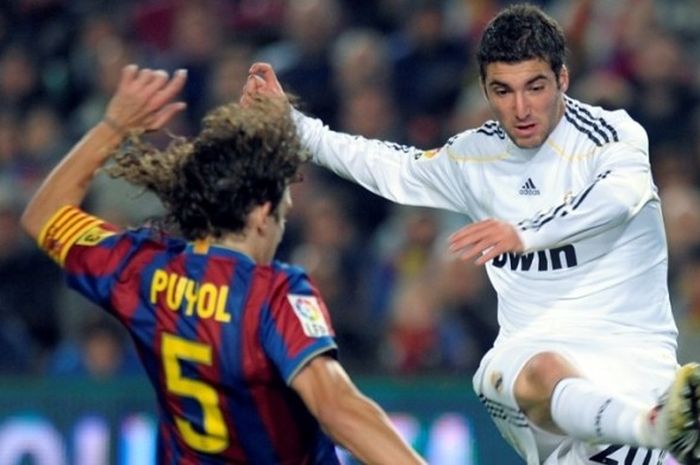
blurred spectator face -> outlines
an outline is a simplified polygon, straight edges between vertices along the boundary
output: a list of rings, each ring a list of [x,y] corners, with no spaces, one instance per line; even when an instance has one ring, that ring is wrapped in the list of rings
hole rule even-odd
[[[335,44],[333,56],[333,61],[336,83],[341,94],[350,93],[355,90],[371,85],[384,84],[388,83],[390,73],[389,58],[384,39],[377,33],[367,30],[352,30],[345,33],[338,38]]]
[[[431,248],[439,232],[439,227],[436,216],[431,211],[425,210],[417,210],[409,215],[406,221],[406,243],[425,248]]]
[[[347,282],[344,278],[343,259],[343,254],[347,252],[347,247],[353,242],[354,228],[343,213],[341,202],[331,195],[320,195],[316,192],[316,197],[306,200],[306,204],[296,203],[296,210],[303,210],[304,217],[302,221],[303,229],[302,244],[295,249],[291,260],[305,267],[318,286],[328,302],[332,302],[342,297],[342,293],[347,289]]]
[[[179,55],[187,61],[201,62],[212,58],[221,44],[221,27],[220,20],[213,10],[207,6],[207,2],[183,2],[181,9],[177,13],[171,43]]]
[[[35,90],[37,83],[37,75],[35,67],[23,49],[16,47],[9,47],[0,57],[0,100],[15,103],[32,94]]]
[[[432,254],[432,249],[439,232],[439,225],[437,217],[431,210],[415,208],[405,209],[405,216],[401,219],[403,235],[398,253],[393,258],[393,264],[397,272],[403,277],[413,277],[418,276],[424,272]]]
[[[341,12],[340,6],[336,0],[295,0],[289,2],[286,18],[286,27],[290,38],[298,44],[305,53],[314,54],[326,49],[337,29]]]
[[[604,70],[599,70],[583,75],[581,79],[576,81],[575,88],[572,92],[576,97],[592,103],[593,104],[609,108],[625,108],[629,106],[633,98],[633,91],[630,87],[630,83],[620,76]]]
[[[415,42],[415,45],[419,48],[430,49],[442,40],[443,28],[443,23],[442,12],[439,6],[435,5],[421,7],[415,10],[408,23],[408,29]]]
[[[312,200],[311,204],[303,207],[307,212],[306,218],[307,226],[305,233],[305,238],[307,242],[323,248],[340,249],[344,247],[350,240],[352,236],[352,228],[344,214],[340,203],[333,197],[326,196]]]
[[[669,250],[670,259],[684,257],[689,250],[700,243],[700,237],[698,233],[700,229],[700,191],[691,186],[670,186],[661,192],[661,197]]]
[[[89,50],[95,50],[107,41],[111,41],[118,40],[118,34],[114,23],[107,17],[99,15],[95,15],[93,16],[88,16],[84,22],[81,34],[81,44],[84,49]]]
[[[23,130],[23,153],[36,162],[54,162],[50,158],[56,151],[61,149],[59,142],[61,140],[62,132],[61,124],[58,116],[54,109],[48,106],[40,106],[31,110],[24,121]]]
[[[217,60],[213,73],[209,87],[210,97],[212,106],[217,106],[232,101],[238,100],[246,81],[251,60],[250,50],[246,47],[242,46],[240,47],[229,47],[222,54],[221,58]]]
[[[98,47],[97,52],[98,70],[97,87],[100,92],[105,95],[110,95],[115,91],[120,78],[123,67],[129,64],[131,59],[126,48],[126,44],[119,39],[115,38],[101,42]]]
[[[666,85],[678,81],[685,68],[682,63],[682,55],[680,46],[676,40],[669,36],[658,34],[649,35],[649,36],[642,46],[637,49],[634,55],[633,62],[637,78],[644,83],[648,85]]]
[[[98,378],[108,377],[114,375],[118,370],[122,354],[120,345],[115,339],[106,333],[93,335],[85,344],[84,348],[85,352],[85,363],[90,374]]]
[[[487,120],[492,118],[492,114],[479,84],[474,84],[466,86],[462,89],[458,104],[447,123],[448,130],[450,134],[460,133],[464,128],[477,127],[481,125]]]
[[[8,113],[0,113],[0,165],[11,162],[18,154],[20,150],[19,130],[16,118],[12,115]]]
[[[406,330],[421,331],[434,327],[438,316],[438,304],[435,293],[431,282],[427,279],[416,278],[405,284],[400,290],[396,297],[392,310],[392,325]]]
[[[485,282],[484,270],[471,262],[467,262],[451,256],[446,256],[438,258],[436,277],[438,275],[437,283],[438,291],[446,304],[467,303],[479,300],[480,296],[484,292]]]
[[[430,282],[424,278],[418,278],[405,283],[396,296],[392,308],[391,321],[386,343],[389,358],[388,363],[391,367],[405,374],[413,373],[429,367],[434,364],[439,343],[438,339],[439,309],[437,301]]]
[[[83,354],[83,361],[88,374],[97,378],[103,378],[115,375],[119,370],[123,361],[124,353],[124,348],[120,337],[112,322],[105,322],[101,320],[97,320],[87,326],[84,330],[82,346]]]
[[[358,89],[347,97],[341,108],[342,112],[340,116],[342,130],[354,134],[361,135],[368,138],[389,139],[393,128],[393,123],[396,119],[395,111],[391,100],[391,92],[384,87],[373,86],[362,89]]]
[[[121,68],[115,67],[124,62],[120,59],[124,52],[125,46],[113,19],[101,14],[93,14],[87,16],[81,24],[80,37],[80,42],[75,45],[71,51],[71,65],[78,84],[89,89],[111,94],[121,74]]]
[[[693,185],[697,174],[696,163],[691,153],[683,146],[672,144],[666,144],[655,147],[652,153],[652,169],[655,182],[661,191],[670,188],[685,186],[689,187]]]

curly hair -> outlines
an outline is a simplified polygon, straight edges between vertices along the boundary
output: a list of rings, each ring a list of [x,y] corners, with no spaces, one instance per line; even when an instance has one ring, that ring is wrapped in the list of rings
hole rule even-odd
[[[305,157],[290,111],[290,104],[281,100],[259,98],[246,107],[235,104],[227,104],[213,110],[204,117],[202,131],[192,140],[176,136],[165,150],[159,150],[136,134],[131,136],[114,155],[114,164],[107,169],[108,174],[125,180],[155,193],[167,209],[166,223],[175,224],[182,235],[189,240],[212,236],[218,238],[227,233],[240,232],[245,228],[247,216],[254,207],[270,202],[275,213],[287,186],[299,178],[298,169]]]
[[[487,64],[497,62],[516,63],[526,60],[539,58],[547,61],[558,78],[564,64],[566,52],[566,40],[562,29],[558,23],[539,8],[531,4],[523,3],[509,6],[503,10],[490,21],[482,35],[477,53],[477,59],[481,80],[485,81]]]

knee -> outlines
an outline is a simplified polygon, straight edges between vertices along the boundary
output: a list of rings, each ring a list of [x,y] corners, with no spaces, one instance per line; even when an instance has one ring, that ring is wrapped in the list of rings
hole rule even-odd
[[[532,382],[542,382],[549,379],[558,377],[561,375],[568,375],[573,368],[569,362],[562,356],[554,352],[542,352],[535,355],[529,360],[528,360],[523,368],[522,373]]]
[[[564,357],[554,352],[542,352],[535,355],[527,361],[520,373],[516,382],[516,397],[533,399],[548,399],[556,384],[562,379],[569,377],[576,377],[580,376],[578,372],[572,364]]]
[[[551,417],[551,397],[556,384],[564,378],[580,376],[574,366],[562,356],[554,352],[542,352],[535,355],[526,362],[516,379],[514,392],[517,404],[529,419],[537,425],[549,431],[557,432],[558,430]]]

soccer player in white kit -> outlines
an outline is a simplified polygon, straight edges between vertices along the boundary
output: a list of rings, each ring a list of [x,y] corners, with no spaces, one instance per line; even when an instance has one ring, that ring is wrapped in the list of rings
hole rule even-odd
[[[609,111],[567,97],[569,73],[564,63],[566,41],[559,25],[536,6],[520,4],[503,9],[485,28],[477,54],[483,91],[496,119],[456,135],[439,149],[426,150],[334,132],[320,121],[296,112],[299,132],[314,161],[394,202],[453,210],[467,215],[474,221],[450,236],[451,251],[484,266],[498,295],[499,335],[474,376],[474,388],[504,437],[528,464],[564,465],[595,464],[655,465],[663,462],[666,449],[683,464],[700,463],[699,405],[700,367],[693,363],[679,368],[675,356],[677,330],[672,316],[667,285],[667,249],[659,198],[651,176],[646,131],[623,110]],[[242,101],[259,92],[283,95],[271,66],[259,63],[252,66]]]

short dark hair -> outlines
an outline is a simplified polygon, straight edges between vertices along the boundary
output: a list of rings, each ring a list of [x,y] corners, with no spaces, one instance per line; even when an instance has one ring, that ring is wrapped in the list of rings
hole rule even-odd
[[[298,169],[304,158],[302,146],[290,113],[290,106],[285,101],[259,98],[246,107],[235,104],[224,105],[212,111],[204,118],[202,131],[194,139],[176,138],[166,150],[158,150],[137,138],[132,138],[115,158],[116,164],[109,169],[110,174],[152,191],[160,198],[167,210],[166,224],[173,224],[187,240],[199,239],[208,236],[220,237],[228,232],[241,232],[246,224],[247,216],[254,207],[270,202],[276,212],[288,184],[298,179]]]
[[[540,58],[549,63],[557,78],[564,64],[566,52],[566,42],[562,28],[557,22],[538,7],[527,3],[522,3],[509,6],[504,9],[490,21],[482,35],[478,49],[477,58],[481,81],[485,81],[487,64],[496,62],[515,63],[527,60]]]

